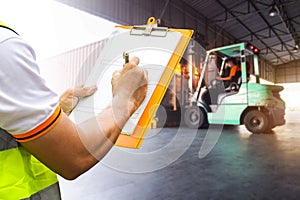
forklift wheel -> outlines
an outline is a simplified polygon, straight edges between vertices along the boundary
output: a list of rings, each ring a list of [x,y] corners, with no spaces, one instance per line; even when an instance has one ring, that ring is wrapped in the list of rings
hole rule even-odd
[[[202,109],[201,109],[197,106],[191,106],[185,111],[184,116],[184,121],[187,126],[187,127],[195,129],[201,128],[204,125],[205,121],[205,116]]]
[[[245,126],[250,132],[257,133],[266,133],[270,131],[271,129],[271,127],[269,125],[270,122],[269,121],[268,116],[264,113],[257,110],[252,110],[248,112],[247,112],[244,118],[244,122]]]

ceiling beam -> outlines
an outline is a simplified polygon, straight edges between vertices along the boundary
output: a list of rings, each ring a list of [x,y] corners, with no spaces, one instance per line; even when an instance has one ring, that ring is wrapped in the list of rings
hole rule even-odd
[[[272,35],[267,35],[269,36],[258,34],[257,35],[261,38],[268,39],[273,38],[278,36]],[[291,34],[288,33],[282,33],[277,35],[281,36],[286,36]],[[289,39],[292,40],[292,39],[293,38]],[[300,31],[298,31],[299,32],[300,34]]]
[[[263,40],[258,37],[256,33],[252,32],[252,30],[243,22],[238,18],[236,20],[250,33],[258,39],[264,46],[268,47],[268,46]],[[228,10],[228,8],[224,5],[225,4],[220,1],[222,0],[216,0],[216,2],[224,8],[226,12],[229,12],[231,16],[232,15],[233,17],[237,17],[236,16],[232,11]],[[283,62],[284,62],[271,48],[270,50],[277,58]]]
[[[165,4],[162,10],[158,19],[161,20],[163,17],[169,4],[170,0],[166,0]]]
[[[290,20],[299,25],[300,25],[300,22],[295,20],[295,19]]]
[[[256,0],[254,0],[255,3],[263,5],[267,7],[270,7],[271,5],[262,1]]]
[[[186,3],[182,1],[182,5],[178,5],[178,1],[170,1],[169,5],[171,5],[175,8],[184,13],[192,19],[194,19],[197,23],[206,25],[205,26],[205,38],[207,35],[207,33],[208,29],[212,31],[213,33],[216,29],[217,31],[216,33],[218,37],[223,37],[225,36],[228,41],[234,41],[235,39],[235,37],[228,32],[224,30],[218,25],[214,23],[213,22],[198,11],[197,10]],[[191,10],[188,12],[185,11],[187,10],[182,7],[185,6],[189,8]],[[199,19],[199,16],[204,19],[205,19],[205,23]],[[208,42],[209,42],[206,37],[205,39],[207,43]],[[198,14],[195,16],[194,12]],[[224,32],[221,32],[222,31]]]
[[[277,6],[279,6],[279,10],[281,14],[282,12],[282,16],[279,16],[283,19],[282,20],[285,24],[285,25],[289,31],[291,35],[295,42],[295,44],[300,45],[299,37],[297,33],[296,34],[296,30],[291,22],[290,18],[289,17],[285,7],[283,3],[285,3],[281,0],[278,0],[280,4]]]
[[[274,28],[273,26],[272,28],[270,24],[262,14],[262,13],[259,12],[258,14],[262,19],[265,23],[272,31],[277,37],[280,42],[282,43],[285,48],[290,54],[293,58],[294,56],[288,47],[284,43],[280,36],[279,36],[277,32]],[[254,8],[256,11],[260,11],[259,10],[255,3],[254,4],[252,0],[248,0]],[[284,20],[280,20],[283,22],[284,24]]]
[[[233,20],[237,20],[235,19],[238,18],[242,16],[246,16],[251,17],[249,16],[254,15],[265,10],[269,10],[269,9],[270,8],[264,9],[257,11],[252,11],[250,12],[249,8],[247,12],[232,11],[232,13],[236,14],[235,17],[231,17],[229,18],[225,16],[225,19],[218,19],[214,20],[215,23],[219,23],[226,22]]]
[[[279,45],[282,45],[281,41],[280,43],[273,44],[269,46],[266,48],[262,48],[260,49],[261,51],[267,49],[268,48],[272,48]],[[290,38],[289,40],[286,40],[282,42],[285,43],[292,41]],[[289,45],[289,44],[285,44],[291,47],[292,48],[294,47]]]
[[[299,60],[300,59],[299,55],[298,57],[297,55],[295,59],[291,59],[290,57],[290,59],[282,58],[285,62],[282,62],[280,63],[277,58],[272,58],[268,59],[271,60],[269,61],[275,64],[276,62],[276,65],[281,64],[287,63],[292,61]],[[291,55],[288,54],[284,54],[286,55],[282,55],[282,57],[289,56]],[[278,62],[271,61],[273,60],[276,59],[277,61]]]
[[[233,9],[241,4],[240,2],[239,2],[235,4],[229,8],[227,9],[231,11]],[[223,11],[222,11],[218,13],[212,17],[209,18],[214,19],[216,18],[224,13]],[[228,20],[228,19],[227,15],[228,17],[227,13],[224,20],[214,20],[214,22],[217,22],[222,21],[223,22]],[[247,13],[244,14],[250,13],[250,12],[249,8]],[[225,12],[227,12],[226,9]]]
[[[262,1],[266,1],[264,0],[253,0],[256,4],[260,4],[268,7],[272,6],[272,4],[266,3]],[[293,3],[299,2],[299,0],[283,0],[285,1],[281,3],[284,4],[285,4],[285,5]]]
[[[276,26],[283,23],[281,22],[276,22],[278,23],[271,24],[270,27],[266,27],[259,29],[255,31],[256,33],[269,29],[271,27],[272,27]],[[236,39],[241,40],[244,38],[251,36],[252,33],[248,33],[248,34],[242,36]],[[291,18],[287,19],[288,20],[294,20],[296,18],[300,17],[300,14],[297,15]]]

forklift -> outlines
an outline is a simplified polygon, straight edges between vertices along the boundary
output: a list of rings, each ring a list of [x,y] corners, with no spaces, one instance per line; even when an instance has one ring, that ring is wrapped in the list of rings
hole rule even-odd
[[[253,45],[248,43],[240,43],[213,49],[207,51],[196,91],[192,94],[192,98],[184,105],[182,116],[187,127],[192,128],[201,128],[206,127],[210,124],[243,125],[252,133],[269,133],[275,126],[285,125],[285,102],[281,99],[279,94],[283,87],[275,85],[260,84],[258,55],[260,50]],[[236,81],[224,86],[224,82],[217,79],[226,69],[225,61],[229,59],[235,59],[239,66],[239,73],[237,73]],[[250,68],[254,69],[255,80],[250,82]]]

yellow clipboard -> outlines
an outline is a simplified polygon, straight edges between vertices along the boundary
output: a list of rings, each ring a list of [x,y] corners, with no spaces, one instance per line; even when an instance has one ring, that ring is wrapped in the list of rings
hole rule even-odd
[[[152,120],[158,108],[174,74],[174,71],[187,47],[188,44],[193,33],[193,30],[184,29],[180,29],[166,28],[166,32],[177,32],[181,34],[181,37],[166,67],[165,68],[163,73],[153,93],[140,118],[136,127],[131,135],[121,134],[118,138],[115,145],[117,146],[129,148],[139,148],[141,145],[144,137],[148,130]],[[135,29],[140,31],[144,31],[144,34],[150,34],[155,29],[154,25],[155,19],[152,17],[148,19],[147,26],[141,26],[137,27],[133,26],[116,26],[119,28],[128,29],[132,30]],[[159,27],[156,29],[160,29]]]

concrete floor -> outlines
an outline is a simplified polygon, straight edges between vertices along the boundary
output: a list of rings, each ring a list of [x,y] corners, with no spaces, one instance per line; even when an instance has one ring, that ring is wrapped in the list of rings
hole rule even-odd
[[[295,121],[284,126],[275,128],[273,134],[251,134],[242,126],[225,126],[216,144],[208,155],[200,159],[198,154],[208,130],[203,129],[194,134],[192,129],[183,129],[185,136],[178,134],[178,128],[166,128],[159,130],[150,130],[140,150],[125,150],[129,153],[139,154],[145,157],[154,152],[154,160],[160,161],[147,160],[145,164],[142,159],[133,163],[131,159],[127,160],[137,168],[126,166],[112,166],[119,170],[114,169],[105,162],[97,165],[91,170],[74,181],[60,180],[63,200],[84,200],[105,199],[114,200],[120,199],[124,200],[143,199],[223,199],[300,199],[300,123]],[[155,170],[160,162],[172,161],[180,152],[174,149],[182,149],[183,154],[171,164],[161,169]],[[163,153],[156,153],[169,144],[175,145],[173,149]],[[121,171],[139,170],[146,168],[152,172],[138,173],[130,173]],[[218,128],[209,128],[214,138],[218,137]],[[126,162],[126,156],[119,156],[120,162]],[[109,160],[110,154],[105,158]],[[300,117],[299,113],[294,116]],[[191,145],[187,145],[190,141]]]

